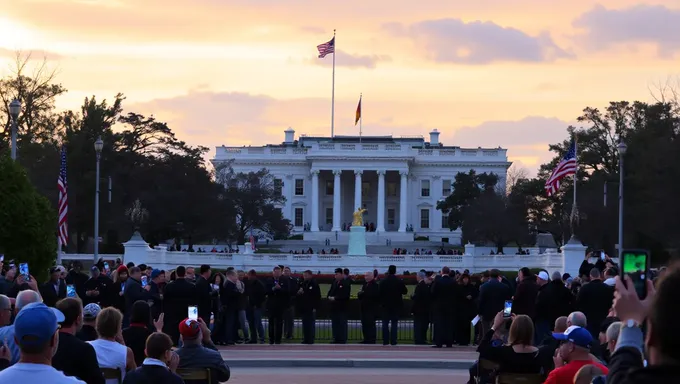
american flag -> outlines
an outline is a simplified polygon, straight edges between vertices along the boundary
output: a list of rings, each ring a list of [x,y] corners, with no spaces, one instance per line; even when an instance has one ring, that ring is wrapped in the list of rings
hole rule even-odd
[[[327,55],[333,53],[334,55],[335,51],[335,38],[334,36],[331,40],[325,43],[318,45],[317,48],[319,52],[319,58],[323,58]]]
[[[545,188],[549,196],[553,195],[559,190],[560,182],[564,177],[575,174],[578,168],[576,156],[576,141],[572,140],[568,151],[552,173],[545,185]]]
[[[68,245],[68,228],[67,226],[68,210],[67,181],[67,174],[66,151],[65,147],[62,147],[61,154],[61,163],[58,181],[59,198],[58,205],[58,238],[61,245]]]

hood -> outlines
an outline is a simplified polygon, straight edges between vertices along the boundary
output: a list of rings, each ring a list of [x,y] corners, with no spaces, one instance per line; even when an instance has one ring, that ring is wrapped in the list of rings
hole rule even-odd
[[[615,286],[615,278],[609,278],[605,280],[604,283],[605,284],[609,286]]]

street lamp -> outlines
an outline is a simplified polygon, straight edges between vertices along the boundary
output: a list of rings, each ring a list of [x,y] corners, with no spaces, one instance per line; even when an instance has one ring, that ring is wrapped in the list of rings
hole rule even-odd
[[[624,199],[623,195],[624,181],[624,157],[628,148],[622,139],[618,145],[619,161],[619,210],[618,227],[618,254],[620,259],[622,253],[623,247],[623,209]]]
[[[21,110],[21,102],[15,98],[9,105],[9,112],[12,120],[11,131],[11,156],[12,160],[16,160],[17,135],[18,125],[18,117]]]
[[[96,153],[96,190],[95,201],[94,236],[94,261],[95,265],[98,261],[99,253],[99,209],[100,187],[100,161],[102,149],[104,144],[102,138],[98,137],[94,144],[94,146]]]

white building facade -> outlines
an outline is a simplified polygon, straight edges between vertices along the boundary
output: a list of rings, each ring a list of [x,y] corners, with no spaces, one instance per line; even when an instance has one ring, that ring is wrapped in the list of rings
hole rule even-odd
[[[441,241],[458,244],[461,236],[460,230],[450,231],[447,224],[447,217],[435,208],[438,201],[444,199],[451,193],[454,180],[458,172],[496,173],[504,186],[508,166],[507,150],[501,148],[487,149],[483,148],[467,149],[454,146],[445,146],[439,142],[439,133],[436,129],[431,132],[429,143],[421,136],[403,137],[381,136],[338,136],[332,137],[302,136],[296,139],[294,130],[288,128],[283,144],[242,147],[217,147],[213,165],[229,161],[235,173],[253,172],[265,168],[273,175],[286,201],[281,207],[284,217],[290,219],[296,233],[303,233],[305,240],[347,243],[353,212],[360,207],[366,209],[363,222],[368,225],[367,244],[384,244],[392,241],[405,242],[421,236],[428,237],[430,241]]]

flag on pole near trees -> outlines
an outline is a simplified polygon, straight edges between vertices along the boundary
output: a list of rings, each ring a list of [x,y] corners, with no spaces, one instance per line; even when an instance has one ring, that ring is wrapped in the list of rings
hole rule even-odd
[[[58,238],[61,246],[68,244],[68,227],[67,223],[68,215],[68,206],[67,183],[67,174],[66,151],[65,146],[63,146],[61,152],[61,162],[60,171],[58,179],[58,189],[59,193],[58,208]]]
[[[559,163],[546,182],[545,187],[548,195],[551,196],[555,194],[559,189],[561,180],[565,177],[576,174],[578,167],[576,156],[576,140],[573,139],[567,152],[564,157]]]
[[[323,58],[329,54],[334,53],[335,53],[335,38],[334,36],[331,40],[325,43],[318,45],[317,48],[319,52],[319,58]]]

